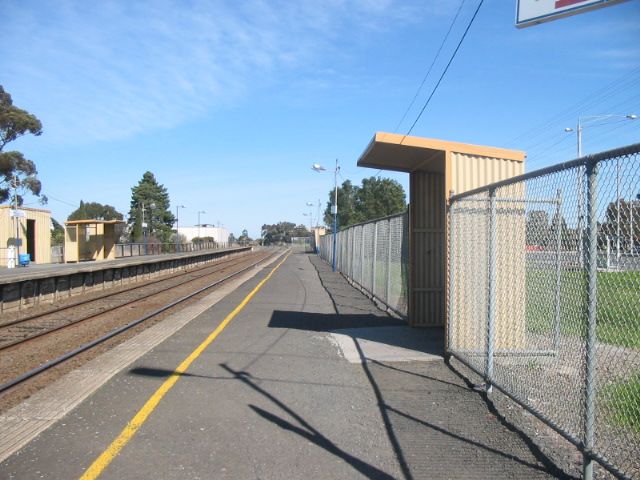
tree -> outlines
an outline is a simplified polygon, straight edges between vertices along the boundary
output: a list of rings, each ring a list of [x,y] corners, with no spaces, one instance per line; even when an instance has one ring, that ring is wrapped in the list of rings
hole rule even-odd
[[[169,197],[166,188],[162,185],[158,183],[153,173],[146,171],[137,186],[132,187],[132,196],[130,205],[129,222],[131,229],[133,241],[139,241],[143,240],[143,217],[147,227],[146,233],[151,238],[151,234],[161,242],[168,242],[170,238],[172,226],[175,220],[174,216],[169,209],[170,205]]]
[[[606,210],[605,221],[601,226],[601,232],[612,241],[617,246],[616,237],[619,233],[620,238],[619,240],[621,249],[627,251],[631,250],[631,242],[635,248],[640,242],[640,202],[633,200],[632,201],[621,199],[618,202],[614,201],[609,203]],[[605,239],[602,244],[607,241]]]
[[[11,196],[12,191],[16,192],[15,202],[22,206],[24,193],[30,193],[40,198],[41,203],[46,203],[46,196],[41,195],[41,183],[38,179],[36,166],[34,162],[25,158],[22,153],[15,151],[3,152],[4,147],[10,142],[28,133],[38,136],[42,133],[42,124],[35,116],[26,111],[14,106],[10,95],[0,84],[0,203],[6,202]]]
[[[245,245],[251,242],[253,240],[249,237],[248,232],[246,229],[243,229],[241,234],[238,239],[238,243]]]
[[[353,224],[358,223],[356,209],[356,194],[358,187],[353,185],[351,181],[347,179],[342,184],[337,190],[337,197],[338,211],[337,220],[339,228]],[[332,208],[334,202],[335,194],[334,190],[329,191],[329,199],[324,214],[324,223],[332,228],[334,219]]]
[[[371,177],[363,180],[361,186],[353,186],[350,180],[345,180],[337,192],[338,200],[338,224],[339,228],[403,212],[406,208],[404,188],[396,180]],[[324,215],[325,223],[329,226],[333,226],[333,215],[331,211],[335,192],[329,191],[329,200]]]
[[[526,244],[532,246],[546,246],[549,234],[549,220],[548,213],[543,210],[533,210],[528,212],[526,220]]]
[[[196,237],[192,238],[191,242],[195,244],[203,244],[207,243],[210,244],[218,244],[212,236],[207,236],[205,237]],[[175,242],[175,237],[174,240]]]
[[[123,215],[117,211],[113,206],[105,205],[95,202],[84,203],[81,199],[79,208],[77,209],[69,215],[67,220],[84,220],[88,219],[109,220],[123,220]]]
[[[403,187],[395,180],[383,178],[372,177],[362,180],[362,186],[356,193],[356,210],[359,223],[403,212],[406,207],[405,193]]]
[[[291,236],[294,237],[307,237],[311,236],[311,233],[304,224],[298,224],[293,230]]]
[[[566,220],[562,215],[558,218],[558,212],[555,212],[549,228],[549,233],[545,247],[554,251],[557,247],[557,239],[558,225],[560,228],[560,246],[561,250],[577,250],[577,229],[572,229],[568,228]]]
[[[283,221],[272,225],[266,224],[262,226],[261,233],[262,238],[265,245],[283,243],[290,243],[292,234],[296,227],[295,223]]]
[[[51,222],[52,226],[51,231],[51,245],[53,246],[64,245],[64,229],[62,225],[58,222],[55,219],[51,218]]]

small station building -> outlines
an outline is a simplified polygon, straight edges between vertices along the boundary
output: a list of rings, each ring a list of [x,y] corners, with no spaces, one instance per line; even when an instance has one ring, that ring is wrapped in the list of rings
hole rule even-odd
[[[10,251],[14,252],[15,265],[18,265],[18,254],[28,254],[30,262],[39,263],[51,263],[51,212],[48,210],[25,207],[19,207],[16,211],[11,205],[1,205],[0,210],[0,267],[8,267]]]
[[[447,268],[447,244],[448,234],[447,213],[448,199],[451,193],[461,193],[524,173],[525,153],[521,151],[388,133],[376,133],[356,164],[374,169],[407,172],[410,176],[408,321],[411,326],[441,326],[446,324]],[[520,252],[520,246],[514,246],[518,254],[524,256],[524,224],[522,224],[523,244]],[[514,269],[523,268],[518,262],[510,262]],[[471,289],[480,287],[476,285],[467,285]],[[515,289],[515,285],[500,284]],[[515,272],[502,272],[510,275]]]
[[[126,222],[119,220],[99,220],[89,219],[87,220],[75,220],[65,222],[65,246],[64,250],[65,262],[69,263],[87,261],[111,260],[116,258],[116,251],[115,247],[119,234],[119,230],[118,226]]]

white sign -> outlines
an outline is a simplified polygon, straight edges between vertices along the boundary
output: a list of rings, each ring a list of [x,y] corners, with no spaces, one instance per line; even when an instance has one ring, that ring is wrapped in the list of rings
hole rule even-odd
[[[26,212],[21,210],[17,210],[11,209],[10,212],[10,217],[17,218],[25,218],[26,216]]]
[[[619,3],[627,0],[517,0],[516,13],[516,27],[521,28],[545,22],[599,8]]]

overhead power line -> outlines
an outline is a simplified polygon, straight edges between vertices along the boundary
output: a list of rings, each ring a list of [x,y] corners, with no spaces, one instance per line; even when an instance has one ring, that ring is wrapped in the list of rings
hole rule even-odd
[[[626,73],[610,83],[599,89],[592,92],[586,97],[560,112],[553,115],[542,123],[523,132],[512,139],[507,144],[513,145],[520,140],[526,138],[530,146],[532,141],[539,136],[547,134],[550,127],[554,124],[560,123],[567,119],[572,123],[576,121],[579,114],[604,102],[619,93],[631,92],[635,92],[635,86],[640,80],[634,76],[640,72],[640,67],[636,67],[630,73]],[[608,105],[607,110],[613,107]]]
[[[454,17],[450,24],[449,28],[442,41],[439,48],[432,61],[414,96],[410,102],[406,110],[394,130],[394,132],[397,132],[404,121],[409,112],[413,106],[423,87],[433,68],[449,36],[466,0],[462,0]]]
[[[459,50],[477,15],[484,1],[485,0],[481,0],[478,5],[461,38],[456,48],[450,58],[438,81],[434,87],[432,91],[417,117],[408,131],[405,136],[409,135],[423,114],[446,74],[456,55]]]
[[[68,201],[64,200],[54,197],[49,194],[47,194],[47,198],[73,207],[77,207],[79,205],[76,203],[72,203]]]

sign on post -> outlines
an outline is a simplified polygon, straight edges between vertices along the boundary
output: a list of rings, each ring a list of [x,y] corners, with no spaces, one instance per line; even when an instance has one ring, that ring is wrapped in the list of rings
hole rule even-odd
[[[25,218],[26,216],[26,212],[22,210],[11,209],[10,212],[10,217],[17,218]]]
[[[526,27],[554,20],[560,18],[619,3],[627,0],[517,0],[516,13],[516,27],[521,28]]]

